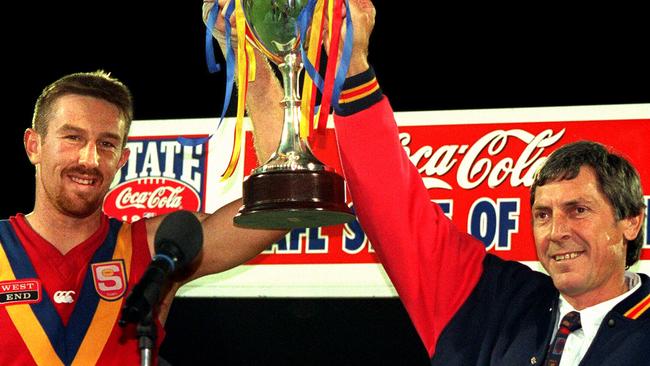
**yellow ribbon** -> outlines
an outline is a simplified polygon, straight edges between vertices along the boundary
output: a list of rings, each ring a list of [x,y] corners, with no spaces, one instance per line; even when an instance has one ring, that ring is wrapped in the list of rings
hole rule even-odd
[[[235,4],[235,14],[237,34],[237,76],[238,96],[236,122],[234,136],[233,147],[230,161],[225,171],[222,175],[221,180],[225,180],[232,176],[238,164],[241,152],[243,121],[248,80],[254,80],[255,69],[256,71],[254,52],[250,44],[247,40],[246,31],[247,26],[241,2],[237,1]]]
[[[314,120],[314,110],[316,87],[308,73],[305,73],[303,84],[303,93],[301,103],[301,111],[300,134],[301,138],[305,139],[309,136]],[[307,55],[310,62],[317,69],[320,62],[320,55],[322,40],[322,34],[321,30],[322,26],[324,3],[325,0],[318,0],[315,7],[309,37],[309,42]]]

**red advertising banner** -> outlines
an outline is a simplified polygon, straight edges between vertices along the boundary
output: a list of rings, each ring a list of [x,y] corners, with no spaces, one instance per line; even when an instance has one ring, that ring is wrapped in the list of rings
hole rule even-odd
[[[601,142],[629,159],[637,168],[642,178],[644,193],[650,194],[650,163],[646,162],[650,154],[650,147],[641,140],[640,136],[650,136],[650,119],[594,120],[538,122],[478,123],[430,124],[425,113],[417,119],[410,118],[400,125],[400,137],[405,150],[420,172],[433,200],[440,204],[445,212],[457,226],[483,241],[487,250],[507,259],[522,261],[536,261],[536,256],[532,236],[529,195],[534,173],[550,153],[564,144],[579,140],[591,140]],[[378,262],[357,221],[344,225],[315,229],[295,229],[289,240],[277,243],[269,250],[251,261],[252,264],[284,264],[369,263]],[[321,160],[341,173],[333,130],[329,130],[314,146],[314,152]],[[247,137],[247,147],[244,171],[249,172],[256,164],[249,133]],[[643,259],[650,259],[650,248],[647,244],[641,255]]]
[[[564,144],[579,140],[591,140],[601,142],[629,159],[641,175],[646,204],[650,206],[650,146],[645,141],[650,135],[650,104],[408,112],[396,112],[402,146],[418,170],[431,196],[459,228],[475,236],[485,244],[486,250],[507,259],[521,261],[538,270],[531,225],[529,189],[535,172],[549,154]],[[104,202],[104,211],[111,216],[130,221],[183,209],[211,212],[240,197],[243,178],[257,165],[249,126],[242,147],[242,157],[232,178],[222,180],[221,175],[228,164],[233,144],[234,119],[226,119],[219,129],[217,119],[185,119],[180,120],[134,121],[127,146],[132,150],[129,160],[117,176]],[[378,297],[397,296],[359,223],[355,220],[347,224],[326,227],[295,229],[249,262],[228,271],[198,279],[180,289],[179,296]],[[311,142],[314,153],[320,160],[341,174],[335,135],[330,121],[329,128]],[[650,222],[646,213],[645,242],[640,263],[631,269],[650,274]],[[354,209],[354,205],[348,196],[347,202]]]

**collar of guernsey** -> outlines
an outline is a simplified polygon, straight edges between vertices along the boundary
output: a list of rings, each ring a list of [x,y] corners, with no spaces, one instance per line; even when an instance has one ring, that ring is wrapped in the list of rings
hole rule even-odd
[[[95,364],[104,347],[97,347],[106,343],[119,316],[124,296],[109,302],[101,298],[96,291],[91,267],[89,264],[76,305],[68,324],[64,326],[49,297],[42,295],[39,303],[8,305],[6,310],[28,348],[37,365],[80,365]],[[8,220],[0,220],[0,282],[24,279],[36,279],[37,275],[27,255]],[[115,260],[123,261],[126,276],[130,275],[132,249],[131,240],[131,225],[122,223],[116,220],[110,220],[108,233],[103,243],[94,254],[91,263],[99,263]]]

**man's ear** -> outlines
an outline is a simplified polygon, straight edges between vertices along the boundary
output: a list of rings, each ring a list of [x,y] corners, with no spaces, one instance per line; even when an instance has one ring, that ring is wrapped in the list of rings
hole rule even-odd
[[[118,165],[118,169],[121,169],[126,163],[130,155],[130,149],[126,147],[125,146],[122,150],[122,154],[119,161]]]
[[[28,157],[30,161],[33,165],[40,163],[41,151],[41,135],[37,133],[33,128],[29,128],[25,130],[24,137],[24,147]]]
[[[639,235],[639,231],[642,225],[644,218],[644,211],[642,210],[638,215],[629,217],[621,220],[624,224],[623,231],[624,236],[626,240],[633,240]]]

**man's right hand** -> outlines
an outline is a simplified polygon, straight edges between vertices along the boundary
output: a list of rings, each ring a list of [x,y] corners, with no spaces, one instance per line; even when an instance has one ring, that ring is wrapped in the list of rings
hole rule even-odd
[[[364,72],[369,69],[369,64],[367,60],[368,56],[369,41],[375,22],[376,10],[371,0],[349,0],[350,14],[354,32],[353,41],[353,46],[349,68],[347,74],[348,77]],[[327,23],[324,23],[324,43],[326,52],[329,54],[329,39]],[[345,39],[346,29],[344,18],[341,34],[341,40]],[[347,17],[345,6],[342,10],[342,16]],[[343,42],[338,43],[342,49]]]
[[[226,42],[225,35],[225,14],[230,0],[218,0],[218,5],[220,10],[216,20],[214,28],[212,30],[213,36],[217,41],[225,57]],[[215,0],[203,0],[202,15],[203,21],[207,26],[208,16],[215,4]],[[231,45],[235,51],[236,50],[237,40],[236,24],[234,14],[233,12],[229,20],[232,28],[231,37]]]

